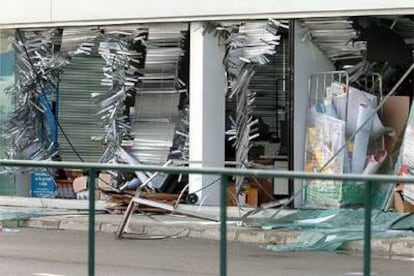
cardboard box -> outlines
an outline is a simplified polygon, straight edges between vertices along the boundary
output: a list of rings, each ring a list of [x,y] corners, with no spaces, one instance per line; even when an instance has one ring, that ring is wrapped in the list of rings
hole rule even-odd
[[[87,190],[88,177],[86,176],[82,176],[75,178],[73,181],[73,189],[75,193],[76,193]]]
[[[101,191],[99,190],[95,190],[95,200],[104,200],[106,199],[106,195]]]
[[[257,207],[259,203],[259,196],[258,189],[254,187],[246,186],[248,187],[243,188],[243,190],[240,194],[236,196],[235,184],[230,184],[227,190],[227,206],[237,206],[237,200],[238,200],[240,204],[245,204],[249,205],[253,207]]]
[[[237,200],[236,195],[235,186],[234,184],[230,184],[230,185],[227,189],[227,206],[237,206]]]
[[[102,190],[103,191],[113,191],[113,189],[111,186],[111,178],[112,178],[110,174],[106,173],[100,173],[98,179],[97,178],[98,184],[98,189]]]
[[[66,175],[68,178],[73,180],[74,179],[78,177],[83,176],[83,170],[70,169],[69,171],[69,169],[65,169]]]
[[[244,193],[245,199],[245,203],[253,207],[258,207],[259,197],[258,189],[253,187],[249,187],[241,194],[243,195]]]
[[[72,186],[73,186],[73,190],[76,194],[76,198],[81,199],[87,199],[88,197],[88,177],[86,176],[82,176],[75,179],[74,180]],[[99,189],[95,189],[95,200],[101,200],[105,198],[105,195]]]
[[[414,211],[414,206],[407,202],[405,202],[400,193],[401,192],[395,191],[394,194],[394,207],[398,212],[409,213],[413,213]]]
[[[384,105],[382,111],[382,121],[384,126],[393,128],[397,137],[391,137],[387,135],[384,137],[385,143],[385,148],[390,156],[391,152],[392,153],[398,140],[400,139],[404,131],[405,127],[409,114],[409,96],[391,96]]]
[[[267,178],[259,178],[256,180],[260,183],[256,183],[256,182],[252,180],[248,182],[249,186],[256,189],[258,194],[257,204],[261,204],[273,201],[273,183],[271,179]]]

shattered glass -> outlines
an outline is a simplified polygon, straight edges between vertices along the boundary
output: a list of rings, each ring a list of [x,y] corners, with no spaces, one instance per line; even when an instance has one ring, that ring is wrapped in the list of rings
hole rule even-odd
[[[333,208],[326,210],[310,210],[302,209],[290,215],[277,219],[253,219],[245,223],[250,226],[260,227],[264,229],[285,229],[301,231],[296,242],[287,244],[270,244],[265,246],[266,250],[279,251],[312,251],[319,250],[332,251],[340,249],[347,241],[362,240],[364,236],[364,209],[341,209]],[[371,222],[372,224],[372,238],[392,238],[414,236],[412,230],[414,227],[414,214],[387,212],[373,210]]]

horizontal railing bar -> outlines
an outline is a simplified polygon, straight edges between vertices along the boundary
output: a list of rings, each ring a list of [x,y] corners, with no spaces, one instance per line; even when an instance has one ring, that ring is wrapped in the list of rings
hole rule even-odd
[[[169,159],[172,160],[172,163],[178,165],[196,164],[201,164],[204,162],[200,160],[185,160],[173,159]],[[227,165],[240,165],[244,164],[242,162],[230,161],[225,161],[224,164]]]
[[[359,181],[373,181],[374,184],[383,182],[406,183],[414,183],[414,177],[383,175],[342,174],[334,174],[314,173],[298,171],[293,171],[266,169],[243,169],[225,168],[205,167],[201,168],[185,167],[169,167],[145,165],[111,164],[80,162],[68,162],[64,161],[60,162],[52,161],[11,160],[0,159],[0,166],[7,167],[61,168],[84,169],[104,170],[139,171],[158,172],[174,174],[188,173],[191,174],[220,174],[230,176],[270,177],[302,179],[340,180]]]

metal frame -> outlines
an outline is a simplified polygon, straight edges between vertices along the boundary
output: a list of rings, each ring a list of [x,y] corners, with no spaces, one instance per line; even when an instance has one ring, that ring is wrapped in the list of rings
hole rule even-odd
[[[227,276],[227,209],[226,205],[227,193],[227,176],[231,175],[257,177],[274,177],[296,179],[312,179],[360,181],[366,182],[365,197],[364,249],[363,263],[365,276],[371,275],[371,190],[373,185],[384,183],[401,183],[414,184],[414,177],[407,177],[383,175],[337,174],[307,173],[308,172],[288,171],[249,169],[209,168],[187,168],[152,166],[134,166],[118,164],[116,165],[97,163],[63,162],[39,161],[13,160],[3,160],[0,160],[0,166],[6,167],[23,168],[61,168],[84,169],[88,170],[89,174],[89,183],[95,183],[96,173],[99,170],[109,170],[159,172],[175,174],[185,173],[221,175],[220,236],[220,275]],[[89,189],[89,216],[88,245],[88,275],[91,276],[95,275],[95,193],[94,189]]]
[[[309,100],[312,101],[314,100],[316,102],[322,100],[326,95],[326,88],[336,81],[345,85],[345,87],[349,87],[349,77],[347,71],[329,71],[325,72],[319,72],[310,76],[308,82],[308,92]],[[316,98],[312,98],[313,94]],[[316,93],[315,96],[313,93]],[[322,98],[318,97],[322,96]],[[348,91],[343,91],[346,92]]]
[[[346,93],[346,99],[345,122],[345,127],[347,126],[348,122],[349,105],[348,107],[349,95],[348,91],[349,89],[349,77],[347,71],[329,71],[325,72],[321,72],[311,75],[308,80],[308,97],[310,105],[313,105],[323,101],[326,96],[326,90],[332,83],[337,82],[344,85],[345,89],[344,93]],[[334,153],[330,159],[321,166],[318,170],[318,172],[322,172],[336,156],[342,152],[345,148],[341,148],[341,149]],[[304,160],[307,161],[307,153],[305,150]],[[305,145],[307,142],[307,134],[305,137]]]
[[[346,141],[342,146],[337,152],[339,153],[347,147],[348,142],[355,138],[356,134],[358,134],[363,128],[378,111],[380,111],[385,103],[386,103],[388,99],[396,93],[398,88],[414,69],[414,63],[411,64],[411,65],[392,88],[388,93],[381,101],[368,117],[354,132]],[[324,166],[319,170],[321,171],[336,157],[335,153],[330,159],[326,161],[325,166]],[[348,111],[348,106],[347,109]]]

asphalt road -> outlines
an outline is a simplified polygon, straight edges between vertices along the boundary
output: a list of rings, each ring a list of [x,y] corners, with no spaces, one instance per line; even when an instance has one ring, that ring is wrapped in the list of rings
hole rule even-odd
[[[145,240],[130,239],[116,240],[113,235],[98,233],[96,243],[96,275],[219,275],[219,243],[215,241],[183,239],[173,239]],[[87,275],[87,232],[67,231],[57,231],[20,228],[18,233],[0,232],[0,275],[17,275],[56,276]],[[254,244],[230,243],[228,249],[228,275],[277,275],[290,276],[303,275],[310,276],[361,275],[362,267],[362,257],[331,253],[284,253],[268,252]],[[391,275],[396,276],[413,275],[414,267],[414,261],[393,260],[385,259],[374,259],[372,270],[376,275]]]

